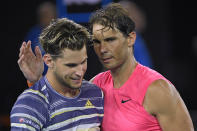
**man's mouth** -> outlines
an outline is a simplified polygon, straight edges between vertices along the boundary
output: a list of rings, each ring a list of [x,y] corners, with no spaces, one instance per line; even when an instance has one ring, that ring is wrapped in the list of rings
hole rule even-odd
[[[103,63],[109,63],[112,59],[112,57],[107,57],[109,58],[102,58]]]
[[[71,80],[75,83],[81,83],[81,78],[72,78]]]

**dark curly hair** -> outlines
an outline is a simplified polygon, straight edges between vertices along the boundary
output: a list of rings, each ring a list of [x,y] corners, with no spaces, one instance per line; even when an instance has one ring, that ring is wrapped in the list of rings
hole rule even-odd
[[[128,36],[128,34],[135,30],[135,24],[133,20],[129,17],[128,12],[128,11],[123,8],[120,4],[116,3],[112,3],[108,5],[107,5],[93,13],[90,18],[89,25],[90,31],[92,31],[93,25],[96,24],[100,24],[104,26],[104,28],[110,28],[114,29],[117,28],[124,36]]]

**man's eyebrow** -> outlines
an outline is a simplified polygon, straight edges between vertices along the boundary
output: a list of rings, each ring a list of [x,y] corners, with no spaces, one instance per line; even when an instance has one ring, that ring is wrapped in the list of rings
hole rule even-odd
[[[87,61],[88,57],[87,57],[80,63],[72,63],[74,62],[69,63],[65,63],[64,65],[69,66],[77,66],[78,64],[82,64]]]
[[[114,40],[118,38],[114,36],[110,36],[112,37],[108,37],[103,40]]]

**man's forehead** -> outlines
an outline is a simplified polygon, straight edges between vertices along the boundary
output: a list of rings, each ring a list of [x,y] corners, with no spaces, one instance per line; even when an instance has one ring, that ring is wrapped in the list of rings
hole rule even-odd
[[[76,57],[80,55],[86,55],[87,51],[86,53],[86,47],[84,46],[83,48],[78,50],[79,49],[72,49],[66,48],[61,51],[61,56],[65,58],[72,57]]]
[[[103,31],[101,32],[112,31],[110,30],[114,31],[118,31],[119,30],[115,27],[106,26],[99,24],[94,24],[93,27],[93,31]]]
[[[73,63],[78,64],[82,62],[88,58],[87,55],[87,53],[85,52],[81,53],[83,52],[67,52],[66,54],[65,52],[59,60],[63,62],[65,64]]]
[[[113,29],[110,27],[105,27],[101,25],[94,25],[93,28],[93,37],[96,35],[102,35],[100,34],[105,35],[112,35],[118,33],[119,31],[117,28],[113,28]]]

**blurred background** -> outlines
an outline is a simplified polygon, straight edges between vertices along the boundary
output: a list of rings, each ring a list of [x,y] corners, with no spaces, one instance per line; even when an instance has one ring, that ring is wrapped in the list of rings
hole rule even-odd
[[[24,1],[5,1],[1,5],[0,11],[1,15],[1,52],[1,64],[0,64],[2,71],[1,82],[2,84],[0,98],[1,102],[0,115],[0,130],[9,130],[9,114],[14,103],[19,94],[28,87],[25,79],[17,64],[18,56],[21,43],[25,40],[31,39],[35,45],[40,45],[36,39],[42,29],[47,23],[47,19],[59,17],[67,17],[85,26],[88,26],[88,19],[91,12],[110,2],[119,2],[125,6],[125,8],[131,9],[131,17],[136,20],[139,45],[136,41],[136,56],[138,61],[154,69],[162,74],[173,83],[179,92],[189,110],[196,129],[197,123],[197,88],[196,84],[197,62],[197,22],[196,15],[197,9],[193,1],[183,2],[185,1],[159,0],[132,0],[133,3],[131,8],[126,4],[120,0],[49,0],[51,1],[43,0],[28,0]],[[84,79],[88,80],[93,76],[102,71],[102,67],[97,58],[91,46],[87,54],[89,55],[88,62],[88,69]],[[49,4],[42,5],[45,1]]]

